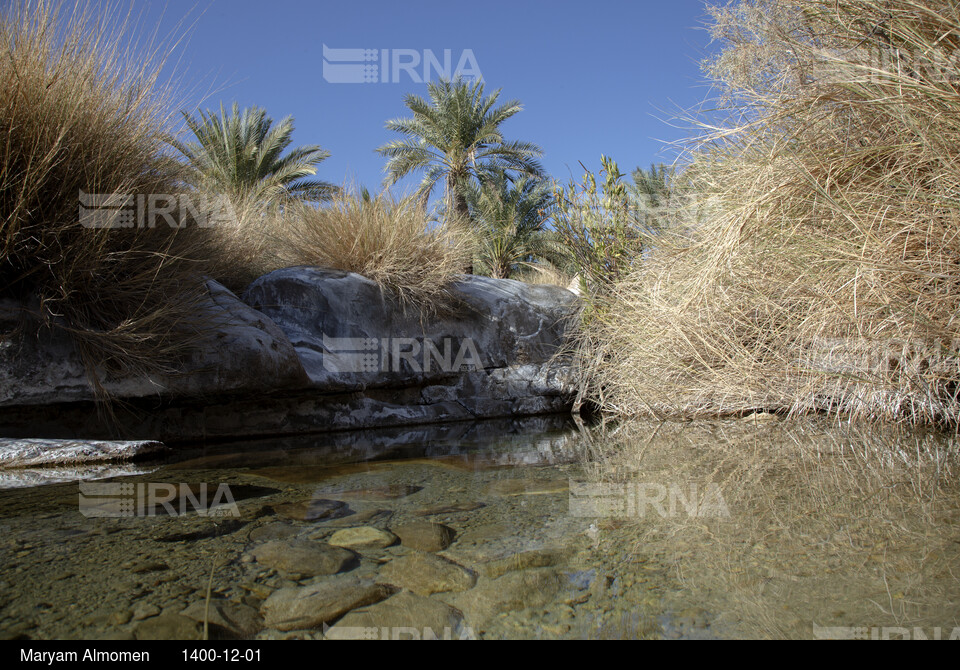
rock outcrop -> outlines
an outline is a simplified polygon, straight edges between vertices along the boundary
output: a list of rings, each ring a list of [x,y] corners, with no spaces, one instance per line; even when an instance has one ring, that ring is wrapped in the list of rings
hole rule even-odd
[[[440,314],[426,315],[399,306],[373,282],[356,274],[301,267],[273,271],[252,283],[241,299],[214,281],[209,282],[209,297],[203,317],[211,326],[176,374],[146,377],[102,375],[103,389],[119,402],[109,418],[97,409],[95,394],[76,349],[65,334],[49,332],[16,341],[3,339],[4,324],[16,320],[21,306],[7,301],[0,304],[0,437],[156,439],[171,442],[200,439],[275,435],[560,412],[570,408],[569,369],[553,360],[565,341],[579,300],[566,289],[470,276],[454,285],[455,306]]]
[[[186,351],[182,368],[175,375],[127,376],[111,375],[101,371],[98,376],[105,392],[112,397],[125,400],[144,398],[161,399],[234,395],[303,387],[306,375],[292,346],[284,334],[273,322],[242,302],[231,292],[217,282],[208,281],[208,299],[201,306],[197,322],[204,325],[206,335]],[[46,406],[96,400],[95,391],[76,347],[64,331],[45,330],[32,337],[3,340],[4,323],[13,324],[20,318],[21,306],[9,300],[0,302],[0,408],[42,405]]]

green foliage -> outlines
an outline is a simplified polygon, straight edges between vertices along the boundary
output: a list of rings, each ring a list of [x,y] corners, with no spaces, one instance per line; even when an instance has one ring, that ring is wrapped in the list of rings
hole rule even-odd
[[[519,101],[511,100],[495,107],[501,90],[485,97],[482,82],[470,84],[459,77],[454,81],[442,80],[428,84],[429,101],[409,93],[405,98],[405,104],[413,114],[412,118],[400,118],[387,121],[386,128],[406,136],[381,146],[377,151],[388,158],[385,168],[387,187],[410,173],[422,172],[423,176],[417,193],[425,202],[439,182],[443,181],[445,189],[445,204],[448,216],[467,217],[469,212],[465,192],[472,182],[475,186],[482,177],[498,170],[541,177],[543,171],[537,159],[543,150],[531,142],[505,141],[500,127],[502,123],[523,109]]]
[[[337,187],[324,181],[307,179],[317,174],[317,165],[330,156],[329,152],[314,145],[296,148],[284,155],[291,142],[294,128],[292,117],[286,117],[277,124],[261,108],[253,107],[241,111],[235,102],[229,114],[221,107],[219,114],[200,111],[198,120],[183,111],[183,118],[197,140],[184,144],[176,141],[172,144],[186,157],[189,165],[189,180],[195,187],[208,192],[227,195],[235,203],[271,204],[290,198],[303,201],[316,202],[329,200],[337,191]]]
[[[674,167],[662,164],[652,164],[649,170],[638,167],[631,174],[633,182],[629,187],[630,192],[636,202],[637,210],[637,217],[643,227],[649,230],[662,230],[668,227],[670,219],[669,211],[675,174]]]
[[[551,182],[524,176],[512,181],[503,170],[490,175],[481,185],[471,185],[466,194],[475,242],[474,267],[476,272],[499,278],[509,278],[538,259],[556,257],[555,245],[546,235],[545,225],[553,211],[553,195]]]
[[[571,180],[567,188],[557,187],[555,193],[556,208],[555,225],[558,238],[569,263],[579,276],[583,293],[602,292],[614,282],[626,274],[642,255],[648,238],[627,184],[615,161],[608,157],[601,156],[602,169],[600,173],[602,181],[598,190],[597,178],[590,170],[585,172],[579,186]]]

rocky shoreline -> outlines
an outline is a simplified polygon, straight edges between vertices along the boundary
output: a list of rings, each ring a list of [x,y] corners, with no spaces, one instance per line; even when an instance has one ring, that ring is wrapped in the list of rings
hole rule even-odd
[[[168,443],[344,430],[569,412],[573,393],[569,366],[559,358],[579,307],[579,298],[563,288],[468,276],[454,286],[454,308],[429,316],[399,307],[372,281],[355,274],[298,266],[276,271],[254,281],[241,298],[211,280],[205,317],[216,326],[191,353],[181,371],[174,376],[129,377],[102,375],[100,383],[114,401],[110,414],[104,413],[73,344],[65,335],[49,331],[30,338],[0,340],[0,437],[23,438],[159,440]],[[0,306],[0,334],[27,318],[26,307],[6,300]]]

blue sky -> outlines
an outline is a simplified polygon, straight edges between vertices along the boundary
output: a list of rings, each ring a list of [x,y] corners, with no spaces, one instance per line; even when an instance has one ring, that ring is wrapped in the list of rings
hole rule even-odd
[[[675,154],[660,141],[680,139],[689,133],[666,122],[681,108],[690,108],[708,95],[698,63],[711,50],[702,0],[671,0],[543,2],[528,0],[470,2],[438,1],[379,2],[264,0],[140,0],[135,5],[143,27],[159,23],[159,37],[168,37],[186,15],[190,38],[177,49],[177,68],[186,107],[219,108],[220,104],[260,105],[275,119],[292,114],[296,121],[295,144],[319,144],[333,155],[321,165],[319,177],[339,184],[347,180],[375,189],[382,183],[384,159],[373,150],[396,135],[383,127],[387,119],[407,115],[403,100],[407,92],[426,96],[426,84],[413,79],[406,71],[377,72],[377,83],[332,83],[324,79],[323,45],[336,49],[377,49],[377,65],[388,48],[387,68],[393,59],[425,58],[429,51],[441,61],[449,48],[453,65],[462,58],[481,73],[488,92],[501,88],[501,100],[520,99],[525,109],[504,124],[505,137],[537,143],[544,149],[543,164],[549,173],[564,180],[583,173],[577,161],[598,170],[600,154],[612,155],[625,173],[638,165],[672,161]],[[399,189],[412,189],[417,180],[404,180]],[[423,78],[422,64],[414,70]]]

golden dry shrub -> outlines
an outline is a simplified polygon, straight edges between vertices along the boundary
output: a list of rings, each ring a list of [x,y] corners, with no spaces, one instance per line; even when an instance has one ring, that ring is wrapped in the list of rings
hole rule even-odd
[[[960,254],[960,5],[953,2],[794,0],[752,0],[714,9],[714,35],[726,48],[707,65],[735,122],[700,137],[684,176],[691,192],[681,234],[664,235],[639,271],[617,285],[609,302],[588,327],[584,361],[592,399],[614,413],[682,417],[734,414],[758,408],[787,413],[826,411],[873,418],[955,424],[958,418]]]
[[[403,305],[427,312],[452,306],[450,285],[461,276],[468,262],[469,238],[441,224],[430,221],[420,201],[410,197],[396,199],[385,193],[367,198],[351,195],[344,189],[332,202],[320,208],[305,206],[291,206],[282,221],[282,231],[276,236],[278,252],[285,265],[311,265],[357,273],[374,281]]]
[[[169,90],[158,85],[156,77],[165,53],[126,40],[132,28],[130,17],[101,6],[24,1],[9,7],[0,17],[0,201],[0,296],[28,304],[31,317],[20,329],[22,335],[39,327],[66,330],[74,339],[96,385],[96,370],[176,369],[177,360],[198,332],[195,307],[205,294],[200,268],[204,252],[196,227],[179,228],[184,219],[157,225],[114,226],[81,217],[92,196],[119,194],[107,204],[120,205],[123,196],[180,195],[180,165],[168,153]]]

